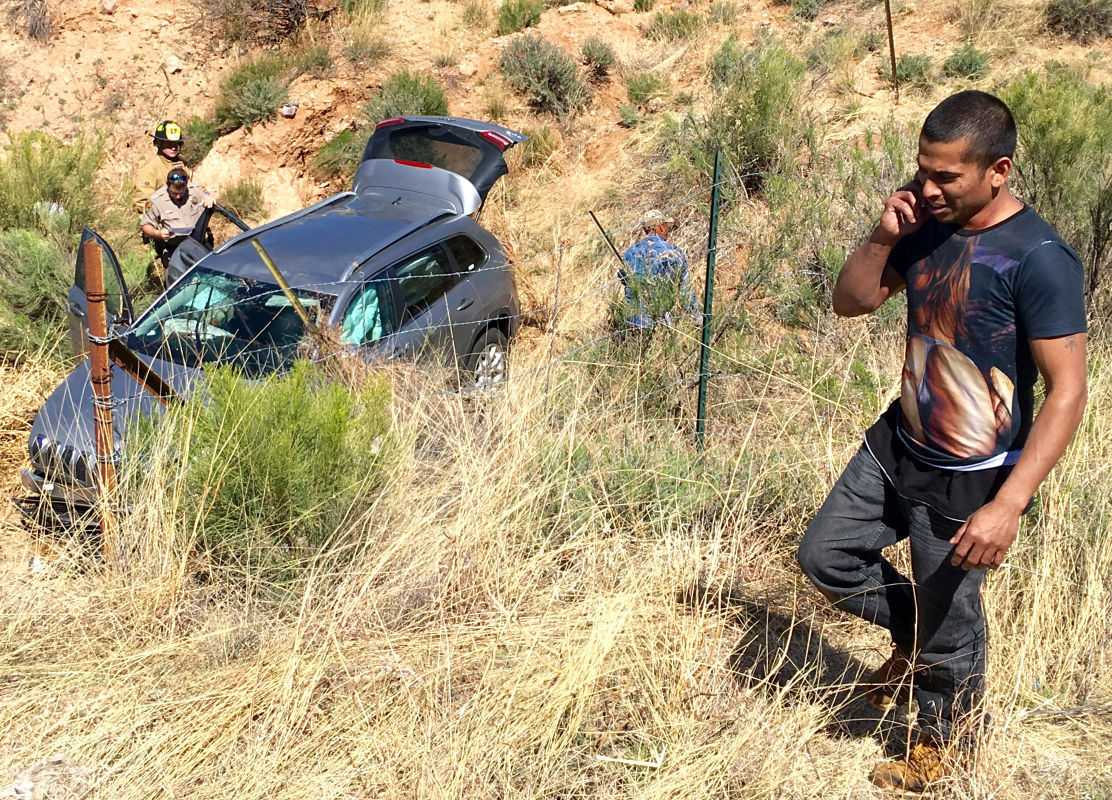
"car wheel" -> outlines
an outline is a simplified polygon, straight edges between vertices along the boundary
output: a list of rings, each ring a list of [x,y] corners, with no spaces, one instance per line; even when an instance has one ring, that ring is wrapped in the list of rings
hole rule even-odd
[[[508,377],[508,341],[504,333],[499,328],[488,328],[479,338],[466,358],[465,365],[467,381],[470,386],[481,389],[491,389],[505,382]]]

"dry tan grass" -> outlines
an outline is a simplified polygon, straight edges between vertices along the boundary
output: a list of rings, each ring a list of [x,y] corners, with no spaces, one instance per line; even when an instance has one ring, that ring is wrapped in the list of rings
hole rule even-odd
[[[754,351],[749,371],[719,388],[714,415],[737,426],[716,432],[710,457],[728,465],[732,486],[716,485],[721,501],[694,520],[663,503],[655,514],[631,521],[613,499],[585,511],[575,500],[582,486],[604,486],[612,476],[556,469],[587,443],[660,431],[658,425],[592,403],[592,372],[574,371],[578,401],[554,407],[549,390],[574,373],[522,377],[501,396],[475,401],[413,390],[423,378],[400,373],[396,414],[408,452],[379,501],[359,521],[358,544],[341,558],[324,558],[295,599],[278,600],[265,588],[216,570],[199,583],[202,564],[190,554],[188,520],[173,522],[177,488],[165,472],[153,477],[122,532],[132,549],[129,571],[105,574],[63,557],[38,574],[10,564],[0,609],[4,624],[0,724],[6,736],[0,771],[14,773],[60,753],[71,770],[92,770],[92,797],[708,797],[869,797],[868,771],[891,730],[851,692],[855,674],[880,660],[883,636],[826,610],[796,573],[790,553],[808,507],[813,508],[856,442],[863,414],[850,397],[832,404],[810,390],[830,375],[844,382],[855,353],[889,361],[896,344],[853,326],[835,340],[817,342],[811,370],[788,372]],[[1103,350],[1094,364],[1092,398],[1083,433],[1053,478],[1008,567],[991,578],[987,596],[994,642],[990,702],[995,721],[974,764],[940,792],[945,797],[1100,796],[1112,783],[1098,744],[1109,736],[1112,539],[1107,535],[1111,386],[1102,374]],[[796,487],[782,516],[771,516],[764,493],[778,477]],[[692,458],[686,481],[710,481]]]

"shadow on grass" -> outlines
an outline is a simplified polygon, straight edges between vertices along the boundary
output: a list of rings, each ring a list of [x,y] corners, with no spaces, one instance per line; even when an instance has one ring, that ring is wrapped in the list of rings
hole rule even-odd
[[[695,584],[677,598],[689,607],[714,610],[727,615],[729,621],[741,634],[739,643],[730,657],[730,667],[741,686],[765,692],[786,702],[819,703],[829,711],[830,721],[823,731],[833,737],[876,738],[890,755],[904,751],[908,720],[904,710],[886,714],[873,706],[865,699],[870,674],[879,664],[867,665],[845,649],[832,643],[824,633],[825,620],[814,611],[778,607],[774,601],[745,597],[735,588],[708,587]]]

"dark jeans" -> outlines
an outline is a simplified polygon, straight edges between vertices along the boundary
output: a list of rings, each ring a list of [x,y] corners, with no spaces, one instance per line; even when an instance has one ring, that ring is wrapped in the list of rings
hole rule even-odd
[[[969,728],[983,692],[986,648],[985,622],[979,593],[985,570],[966,570],[949,565],[952,547],[948,542],[960,525],[926,506],[901,497],[888,482],[873,456],[863,446],[848,464],[803,536],[797,556],[803,571],[837,607],[890,630],[892,640],[907,653],[914,653],[917,667],[911,691],[918,707],[918,725],[924,733],[948,742]],[[902,575],[882,555],[882,549],[909,537],[914,582]]]

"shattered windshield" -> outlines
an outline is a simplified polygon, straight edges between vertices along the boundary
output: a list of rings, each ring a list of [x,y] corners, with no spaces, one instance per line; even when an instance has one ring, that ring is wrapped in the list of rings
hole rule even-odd
[[[198,268],[176,285],[147,311],[129,332],[127,345],[136,352],[191,367],[199,367],[205,364],[235,364],[249,377],[270,373],[288,366],[295,358],[305,333],[305,327],[291,301],[277,285]],[[334,297],[294,288],[294,292],[314,325],[326,322]]]

